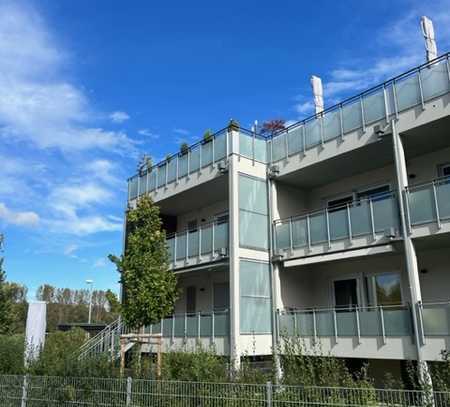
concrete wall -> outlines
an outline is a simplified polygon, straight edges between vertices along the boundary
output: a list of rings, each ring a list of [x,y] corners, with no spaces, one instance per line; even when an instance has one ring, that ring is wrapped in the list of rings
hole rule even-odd
[[[429,302],[450,301],[450,247],[443,247],[443,248],[418,252],[417,254],[420,273],[420,280],[422,292],[423,302]]]
[[[442,164],[446,164],[450,162],[450,147],[445,149],[444,149],[427,154],[416,157],[412,159],[407,161],[408,175],[414,174],[416,176],[408,181],[412,184],[427,182],[432,180],[438,177],[438,166]]]
[[[228,201],[224,200],[213,204],[208,206],[202,207],[194,211],[188,212],[177,217],[177,231],[181,231],[185,230],[189,222],[196,219],[199,225],[213,221],[216,215],[218,215],[228,211]]]
[[[390,185],[391,189],[395,189],[395,170],[394,165],[389,165],[375,170],[361,173],[354,176],[343,178],[335,182],[309,190],[302,190],[293,186],[281,183],[277,183],[277,199],[279,215],[281,219],[300,214],[307,211],[312,211],[323,208],[327,206],[328,201],[347,196],[354,192],[388,184]],[[430,181],[438,177],[438,166],[450,162],[450,148],[446,148],[438,151],[413,158],[407,162],[408,174],[414,174],[415,177],[410,179],[410,184],[420,183]]]
[[[184,275],[179,275],[178,279],[178,283],[180,290],[180,295],[175,305],[175,313],[184,313],[186,309],[186,288],[190,286],[196,286],[196,312],[211,312],[213,309],[213,287],[214,283],[223,283],[229,281],[229,275],[227,271],[204,271],[196,271],[188,273]]]
[[[403,255],[396,254],[392,255],[369,256],[362,258],[322,263],[312,265],[288,268],[282,269],[280,273],[282,301],[285,307],[297,308],[314,307],[330,307],[334,306],[333,294],[333,281],[336,279],[357,278],[359,282],[360,300],[361,305],[366,305],[367,301],[364,286],[364,278],[379,273],[400,272],[402,279],[402,289],[403,301],[407,303],[409,296],[407,275],[404,268]]]

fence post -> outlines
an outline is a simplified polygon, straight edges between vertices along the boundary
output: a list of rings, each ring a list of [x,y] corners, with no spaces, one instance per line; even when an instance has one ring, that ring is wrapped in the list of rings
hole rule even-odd
[[[126,406],[131,406],[132,387],[132,379],[131,377],[127,377],[127,381],[126,396]]]
[[[29,378],[28,375],[24,375],[23,379],[22,394],[21,403],[21,407],[26,407],[27,403],[27,398],[28,382]]]
[[[273,382],[270,381],[266,382],[266,406],[268,407],[272,407],[273,403],[272,404],[273,388],[272,383]]]

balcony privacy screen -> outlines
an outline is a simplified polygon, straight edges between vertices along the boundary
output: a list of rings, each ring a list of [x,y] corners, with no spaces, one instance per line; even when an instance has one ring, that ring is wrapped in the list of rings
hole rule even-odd
[[[263,180],[243,175],[239,175],[239,180],[239,223],[240,247],[252,248],[259,250],[268,250],[268,218],[267,195],[267,189],[266,182]]]
[[[269,265],[265,263],[244,260],[240,260],[240,265],[240,324],[240,328],[241,334],[264,333],[271,333],[271,300],[270,277]]]

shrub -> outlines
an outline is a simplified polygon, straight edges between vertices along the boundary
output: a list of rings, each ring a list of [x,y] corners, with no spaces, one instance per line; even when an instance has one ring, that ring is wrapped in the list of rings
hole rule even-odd
[[[0,335],[0,374],[11,374],[9,375],[23,374],[24,370],[24,335],[11,335],[13,336]]]
[[[163,354],[162,361],[162,379],[167,380],[198,381],[219,382],[228,381],[228,376],[227,359],[216,354],[213,350],[205,349],[199,345],[191,352],[181,349]]]

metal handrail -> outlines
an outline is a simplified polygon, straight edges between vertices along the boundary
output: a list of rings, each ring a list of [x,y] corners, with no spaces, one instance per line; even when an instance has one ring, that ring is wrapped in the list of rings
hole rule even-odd
[[[396,193],[393,189],[384,193],[370,197],[360,199],[344,204],[326,207],[312,211],[306,211],[300,214],[295,215],[290,217],[279,219],[274,220],[273,223],[277,225],[291,221],[302,219],[308,216],[312,216],[324,212],[334,212],[342,209],[354,207],[366,202],[375,201],[381,200],[385,198],[391,198],[395,197]]]
[[[199,225],[194,229],[190,229],[187,227],[180,231],[174,232],[172,232],[168,234],[166,234],[166,240],[168,240],[174,238],[175,236],[179,236],[184,235],[187,233],[193,233],[197,232],[201,229],[206,229],[214,225],[224,225],[224,224],[228,225],[229,221],[228,220],[224,221],[214,220],[212,221],[206,222]]]
[[[450,181],[450,176],[441,176],[443,177],[438,177],[431,180],[426,181],[419,183],[410,185],[406,187],[407,192],[408,191],[413,191],[434,184],[447,181]]]
[[[391,84],[412,74],[420,71],[425,68],[433,65],[449,58],[450,52],[448,52],[430,61],[428,61],[407,71],[374,86],[358,94],[345,99],[342,101],[324,110],[318,114],[311,115],[304,119],[292,124],[284,129],[277,132],[269,138],[272,139],[290,131],[292,129],[305,124],[308,122],[324,116],[325,114],[337,109],[367,95],[369,95],[377,90],[382,89]]]

